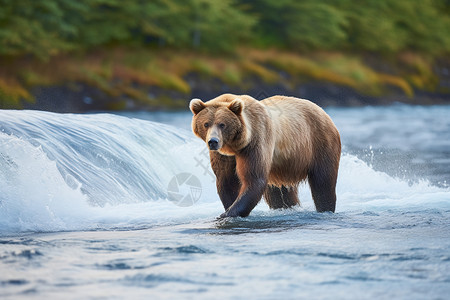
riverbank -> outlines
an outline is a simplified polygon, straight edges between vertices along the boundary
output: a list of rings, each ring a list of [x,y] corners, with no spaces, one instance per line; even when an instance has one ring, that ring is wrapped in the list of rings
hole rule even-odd
[[[182,51],[138,48],[134,49],[117,47],[99,49],[95,52],[66,56],[53,57],[47,61],[41,61],[34,58],[1,59],[4,67],[0,72],[0,108],[20,108],[46,110],[58,112],[83,112],[105,110],[161,110],[185,108],[191,98],[209,99],[226,92],[251,95],[258,99],[278,94],[295,96],[312,100],[322,106],[344,106],[383,105],[396,102],[415,104],[450,104],[450,61],[446,59],[433,59],[412,53],[405,53],[389,58],[374,55],[325,52],[304,54],[272,49],[263,50],[243,48],[232,55],[218,57],[208,54]]]

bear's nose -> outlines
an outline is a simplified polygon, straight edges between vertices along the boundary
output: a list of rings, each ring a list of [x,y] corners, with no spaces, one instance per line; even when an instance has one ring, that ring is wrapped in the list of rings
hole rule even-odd
[[[208,147],[209,145],[210,150],[218,150],[219,141],[218,138],[211,138],[208,142]]]

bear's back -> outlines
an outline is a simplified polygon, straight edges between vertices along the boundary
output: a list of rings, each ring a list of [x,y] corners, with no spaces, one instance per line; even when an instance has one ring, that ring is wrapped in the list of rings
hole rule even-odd
[[[264,106],[269,114],[275,127],[277,127],[278,131],[288,132],[292,130],[298,131],[306,128],[313,132],[317,130],[331,130],[337,132],[337,130],[333,122],[326,112],[320,107],[314,103],[308,100],[293,97],[279,96],[274,96],[260,101]]]
[[[305,178],[308,170],[315,159],[315,155],[321,147],[333,147],[332,144],[339,143],[339,134],[333,122],[324,110],[309,100],[300,99],[292,97],[278,96],[274,96],[261,101],[268,113],[272,122],[272,127],[274,131],[275,141],[275,148],[273,154],[271,181],[275,183],[279,180],[285,182],[289,179],[299,180]]]

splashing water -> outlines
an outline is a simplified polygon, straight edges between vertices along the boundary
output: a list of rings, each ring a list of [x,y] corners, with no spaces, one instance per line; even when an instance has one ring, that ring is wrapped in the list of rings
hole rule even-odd
[[[152,217],[171,209],[180,210],[179,215],[189,214],[167,202],[167,186],[170,179],[180,172],[193,170],[195,166],[194,156],[201,152],[200,144],[187,132],[166,125],[104,114],[98,115],[61,115],[41,112],[3,111],[0,115],[0,187],[3,192],[0,196],[0,224],[2,230],[35,231],[49,231],[87,229],[112,226],[134,219],[145,218],[144,222],[152,223]],[[210,177],[206,182],[212,186]],[[199,178],[206,177],[200,173]],[[165,218],[161,218],[160,222],[164,222]],[[167,215],[167,220],[173,219]],[[205,186],[205,193],[209,189]]]

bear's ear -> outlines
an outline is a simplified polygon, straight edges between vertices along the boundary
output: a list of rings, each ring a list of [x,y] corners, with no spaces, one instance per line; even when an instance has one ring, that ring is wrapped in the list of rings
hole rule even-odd
[[[228,107],[231,111],[237,115],[240,115],[243,109],[243,105],[244,105],[243,101],[240,99],[234,99],[228,106]]]
[[[204,102],[203,102],[199,99],[195,98],[190,101],[189,107],[193,114],[195,115],[197,114],[206,107]]]

